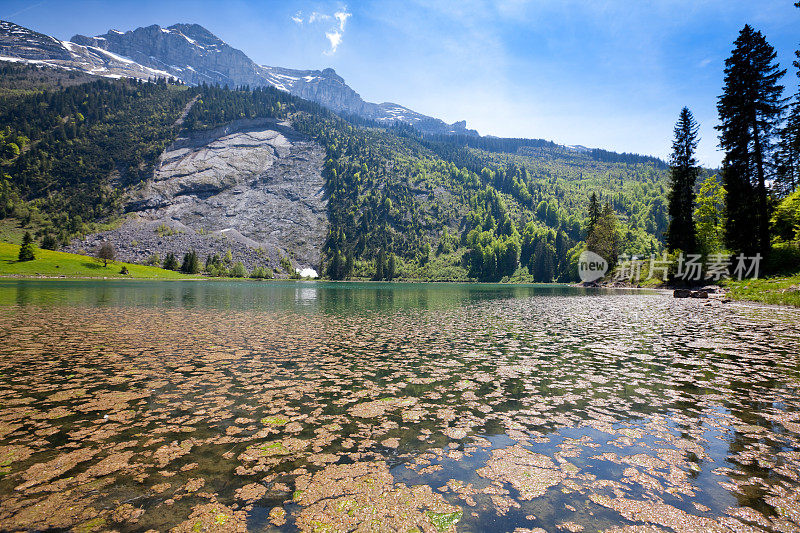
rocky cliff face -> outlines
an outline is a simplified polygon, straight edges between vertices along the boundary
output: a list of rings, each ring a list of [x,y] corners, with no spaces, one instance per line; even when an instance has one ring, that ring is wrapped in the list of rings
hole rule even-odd
[[[177,24],[164,28],[154,25],[124,32],[116,30],[94,37],[76,35],[64,42],[6,21],[0,21],[0,60],[19,61],[81,71],[105,77],[133,77],[142,79],[172,77],[192,85],[204,83],[234,86],[247,85],[252,87],[272,86],[308,100],[314,101],[335,111],[381,122],[399,121],[414,125],[422,131],[436,133],[478,134],[473,130],[467,129],[464,121],[451,124],[413,111],[403,106],[388,102],[378,104],[364,101],[333,69],[315,70],[300,70],[255,64],[244,52],[232,47],[198,24]]]
[[[106,77],[131,77],[143,79],[158,77],[168,77],[170,73],[144,66],[130,59],[104,49],[92,46],[85,46],[70,42],[62,42],[50,36],[39,33],[6,21],[0,21],[0,60],[45,65],[58,68],[75,70]]]
[[[329,68],[322,70],[298,70],[276,67],[262,66],[264,77],[268,84],[305,99],[319,103],[334,111],[350,113],[359,116],[366,117],[374,115],[373,109],[375,105],[364,101],[359,94],[347,85],[344,80],[333,69]]]
[[[125,32],[114,30],[98,37],[73,36],[71,41],[76,44],[109,51],[129,58],[148,67],[167,72],[189,84],[208,83],[226,85],[273,86],[305,99],[319,103],[337,112],[342,112],[373,120],[389,122],[400,121],[415,125],[425,131],[440,133],[478,134],[466,128],[465,121],[449,125],[438,119],[420,114],[397,104],[389,103],[376,104],[364,101],[333,69],[315,70],[298,70],[257,64],[241,51],[232,47],[201,26],[194,24],[177,24],[166,28],[154,25]]]
[[[156,253],[162,257],[171,252],[179,256],[193,248],[202,257],[230,249],[235,260],[241,260],[249,269],[259,265],[276,268],[282,257],[290,257],[298,268],[319,268],[321,250],[327,231],[326,202],[323,191],[324,181],[321,173],[325,153],[321,146],[306,139],[286,124],[267,119],[237,122],[211,131],[195,133],[178,139],[162,156],[152,179],[130,193],[128,205],[132,218],[119,229],[92,236],[70,247],[76,251],[89,251],[103,240],[112,241],[122,259],[141,261]]]
[[[95,47],[128,57],[140,64],[168,72],[188,84],[194,85],[204,83],[226,85],[248,84],[252,86],[264,85],[261,68],[252,61],[241,51],[231,47],[201,26],[194,24],[177,24],[166,28],[153,25],[126,32],[112,30],[102,36],[92,37],[77,35],[72,37],[71,42],[81,45]]]

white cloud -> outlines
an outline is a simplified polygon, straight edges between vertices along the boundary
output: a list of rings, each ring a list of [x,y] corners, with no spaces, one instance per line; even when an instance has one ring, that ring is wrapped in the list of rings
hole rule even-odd
[[[344,32],[347,21],[352,15],[346,7],[342,7],[332,15],[322,12],[314,11],[305,18],[300,10],[290,19],[299,25],[309,24],[307,26],[315,25],[316,28],[321,26],[325,28],[324,36],[329,41],[330,48],[322,53],[326,55],[333,55],[337,50],[343,39]]]
[[[352,14],[346,11],[339,11],[334,14],[334,16],[339,22],[339,27],[340,31],[344,31],[346,22],[348,18],[352,16]]]
[[[308,21],[309,24],[312,24],[318,21],[330,20],[331,16],[326,14],[320,13],[315,11],[309,16]]]
[[[331,32],[326,32],[325,37],[329,40],[331,49],[322,53],[326,55],[333,55],[336,51],[342,40],[342,33],[338,31],[333,31]]]

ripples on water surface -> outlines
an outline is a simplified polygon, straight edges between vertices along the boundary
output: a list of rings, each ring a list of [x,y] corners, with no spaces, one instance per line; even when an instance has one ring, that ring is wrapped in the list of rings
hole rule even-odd
[[[561,287],[508,287],[484,285],[430,285],[93,282],[8,282],[0,283],[0,529],[161,530],[454,531],[799,531],[800,515],[800,311],[675,299],[647,293],[592,293]]]

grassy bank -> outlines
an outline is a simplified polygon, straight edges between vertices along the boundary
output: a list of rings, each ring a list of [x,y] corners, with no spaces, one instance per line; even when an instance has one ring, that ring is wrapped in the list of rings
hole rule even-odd
[[[129,279],[133,278],[150,279],[175,279],[196,278],[200,276],[191,276],[176,272],[155,267],[119,262],[109,262],[107,266],[103,266],[103,262],[87,256],[54,251],[36,249],[36,259],[19,263],[17,259],[19,251],[19,245],[0,242],[0,276],[54,276]],[[130,273],[126,275],[120,273],[124,265]]]
[[[800,273],[789,276],[783,276],[760,279],[746,279],[741,281],[727,280],[722,284],[730,290],[729,297],[735,300],[745,300],[770,304],[785,305],[800,307]]]

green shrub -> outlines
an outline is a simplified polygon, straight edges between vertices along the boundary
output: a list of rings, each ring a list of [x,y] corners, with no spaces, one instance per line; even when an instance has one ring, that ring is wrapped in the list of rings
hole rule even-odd
[[[40,248],[48,250],[57,250],[58,246],[57,240],[53,234],[49,233],[44,235],[41,241]]]
[[[763,273],[768,275],[781,274],[790,274],[800,272],[800,245],[797,243],[777,243],[771,249],[770,254],[767,258],[763,267]]]
[[[231,276],[237,278],[243,278],[248,276],[248,272],[241,261],[237,261],[233,266],[231,270]]]
[[[285,272],[291,276],[295,274],[295,270],[290,259],[287,257],[282,257],[279,263],[281,267]]]
[[[776,208],[771,219],[772,232],[778,242],[786,242],[800,240],[800,189],[782,200]]]
[[[161,237],[166,237],[174,235],[180,233],[173,228],[162,223],[155,229],[155,233],[156,233]]]
[[[250,273],[250,277],[254,279],[269,279],[273,278],[273,274],[272,270],[268,266],[267,268],[260,266],[258,266]]]

